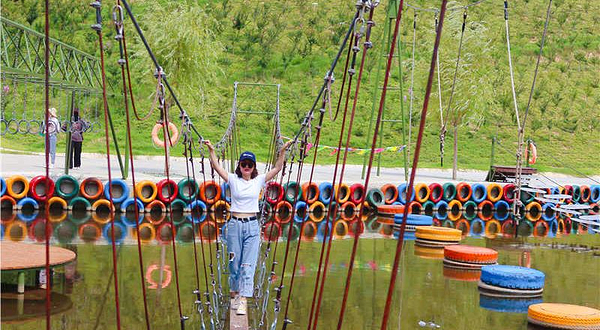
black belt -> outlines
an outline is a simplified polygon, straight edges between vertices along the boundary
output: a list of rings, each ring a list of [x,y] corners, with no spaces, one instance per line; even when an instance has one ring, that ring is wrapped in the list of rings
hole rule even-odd
[[[238,221],[243,222],[248,222],[257,220],[257,217],[255,216],[247,217],[243,218],[235,217],[237,216],[232,216],[232,218]]]

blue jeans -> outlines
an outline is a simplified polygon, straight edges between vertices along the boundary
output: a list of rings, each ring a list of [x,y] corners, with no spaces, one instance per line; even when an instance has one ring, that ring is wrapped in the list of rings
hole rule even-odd
[[[57,142],[57,138],[56,134],[50,134],[49,137],[49,148],[46,148],[48,151],[50,158],[50,164],[54,164],[55,163],[56,149]],[[45,142],[45,137],[44,140]]]
[[[254,277],[259,253],[260,243],[260,226],[257,220],[246,222],[242,222],[232,217],[227,224],[227,246],[229,258],[229,280],[230,292],[239,292],[240,296],[247,297],[252,297],[254,289]]]

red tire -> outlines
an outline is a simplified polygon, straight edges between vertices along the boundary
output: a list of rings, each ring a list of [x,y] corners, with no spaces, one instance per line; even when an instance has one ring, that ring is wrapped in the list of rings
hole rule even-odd
[[[45,176],[36,176],[30,181],[29,188],[29,193],[36,201],[41,202],[45,202],[49,200],[53,195],[55,189],[55,185],[54,181],[50,178]]]
[[[166,204],[170,203],[176,199],[178,195],[178,186],[176,182],[172,180],[162,179],[157,184],[157,196],[159,200]]]

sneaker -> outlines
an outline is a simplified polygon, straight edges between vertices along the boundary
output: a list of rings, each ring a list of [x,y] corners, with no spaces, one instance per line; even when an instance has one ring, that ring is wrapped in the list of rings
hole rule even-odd
[[[54,168],[54,164],[49,164],[49,168],[52,169]]]
[[[231,305],[231,309],[236,310],[238,309],[240,305],[241,297],[238,295],[236,295],[232,300]]]
[[[244,297],[240,298],[239,306],[237,309],[236,314],[239,315],[246,315],[247,313],[247,302],[246,298],[242,298]]]

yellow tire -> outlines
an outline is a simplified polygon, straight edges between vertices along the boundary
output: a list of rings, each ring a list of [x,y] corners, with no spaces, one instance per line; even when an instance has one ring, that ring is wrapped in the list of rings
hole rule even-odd
[[[486,222],[485,229],[485,236],[489,238],[495,238],[499,233],[500,235],[501,231],[502,226],[499,221],[495,220],[490,220]]]
[[[135,184],[135,196],[141,200],[145,204],[149,203],[156,199],[157,193],[157,187],[155,183],[149,180],[143,180]]]
[[[448,203],[448,209],[447,207],[448,213],[448,217],[451,221],[455,222],[461,218],[462,216],[462,211],[463,207],[462,203],[458,200],[454,199]]]
[[[430,190],[428,185],[424,183],[420,183],[415,186],[415,198],[420,204],[424,203],[429,199],[430,195]]]
[[[460,241],[462,238],[462,231],[457,229],[444,227],[424,226],[417,226],[415,235],[417,238],[429,240],[440,241]]]
[[[309,208],[309,219],[317,223],[321,222],[325,217],[327,214],[327,209],[323,203],[319,201],[315,201],[317,202],[312,203]]]
[[[542,326],[563,329],[600,329],[600,310],[583,306],[557,303],[542,303],[530,305],[528,309],[528,321]]]
[[[496,183],[489,183],[487,187],[487,199],[494,203],[502,199],[503,195],[503,189],[501,185]]]
[[[341,205],[348,201],[350,197],[350,188],[347,184],[341,183],[343,184],[337,185],[335,187],[335,193],[336,191],[335,198],[339,205]]]
[[[20,175],[13,175],[6,180],[6,186],[7,194],[12,197],[16,200],[22,199],[22,198],[26,197],[29,190],[29,181],[24,176]]]

